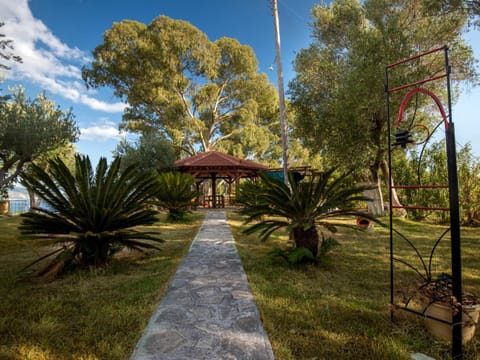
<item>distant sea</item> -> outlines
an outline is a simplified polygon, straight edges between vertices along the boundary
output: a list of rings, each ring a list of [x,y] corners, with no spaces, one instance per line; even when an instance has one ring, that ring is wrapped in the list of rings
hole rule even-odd
[[[11,191],[9,191],[9,199],[14,200],[29,200],[29,197],[28,193],[26,189],[20,185],[15,185],[14,189]]]

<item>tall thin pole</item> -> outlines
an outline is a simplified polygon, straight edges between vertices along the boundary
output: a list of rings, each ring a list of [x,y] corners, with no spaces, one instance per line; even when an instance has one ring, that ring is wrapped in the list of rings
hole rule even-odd
[[[391,320],[394,320],[394,305],[395,301],[394,294],[394,270],[393,233],[393,210],[392,206],[393,202],[392,185],[392,160],[391,153],[392,149],[391,138],[390,106],[389,83],[388,70],[388,66],[385,69],[385,82],[386,106],[388,141],[388,166],[389,168],[388,173],[388,177],[389,185],[388,183],[389,195],[389,220],[390,242],[390,305],[391,303],[390,312]]]
[[[286,185],[290,187],[288,176],[288,143],[287,126],[285,104],[285,100],[283,78],[283,73],[281,57],[280,32],[279,25],[279,21],[277,0],[271,0],[272,9],[274,21],[276,44],[276,54],[277,76],[279,100],[280,114],[281,136],[282,143],[283,165],[284,181]]]
[[[447,164],[449,189],[451,240],[452,278],[452,288],[453,296],[457,299],[456,308],[453,314],[452,339],[452,359],[459,360],[463,359],[462,340],[462,317],[463,313],[462,300],[462,285],[461,252],[460,220],[459,207],[459,196],[457,167],[455,133],[452,117],[450,77],[451,69],[448,56],[448,48],[444,47],[444,52],[447,80],[448,110],[448,127],[446,130]]]

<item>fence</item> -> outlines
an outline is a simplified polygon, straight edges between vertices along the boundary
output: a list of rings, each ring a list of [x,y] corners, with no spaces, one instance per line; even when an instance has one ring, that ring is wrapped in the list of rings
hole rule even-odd
[[[18,215],[22,213],[28,212],[30,207],[29,200],[28,200],[9,199],[11,200],[7,200],[10,202],[9,211],[9,215]]]

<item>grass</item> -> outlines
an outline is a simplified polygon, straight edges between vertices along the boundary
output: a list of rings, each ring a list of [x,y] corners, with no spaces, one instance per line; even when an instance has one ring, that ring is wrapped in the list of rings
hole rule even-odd
[[[449,344],[433,339],[425,329],[421,318],[402,311],[396,312],[395,323],[390,320],[389,230],[376,227],[374,231],[360,232],[342,228],[336,236],[341,244],[332,251],[330,265],[294,268],[268,257],[267,252],[275,246],[285,247],[288,242],[286,234],[279,234],[264,242],[260,242],[256,236],[246,236],[240,232],[244,227],[239,214],[229,213],[229,220],[264,326],[269,336],[277,360],[302,359],[375,359],[390,360],[409,359],[412,353],[419,352],[430,356],[438,360],[451,358]],[[480,245],[478,241],[478,229],[462,229],[464,288],[480,293]],[[419,223],[404,220],[396,222],[396,228],[413,240],[424,254],[433,245],[432,234],[441,233],[441,228],[435,224]],[[464,347],[464,359],[480,359],[480,330],[474,340]],[[433,267],[435,271],[445,271],[441,261],[448,253],[448,239],[444,239],[437,251],[439,256]],[[404,242],[398,241],[395,246],[396,251],[405,261],[416,262],[412,252]],[[407,281],[410,272],[402,265],[396,264],[396,273],[400,274],[399,281]]]
[[[81,271],[63,276],[51,283],[36,283],[27,279],[19,279],[17,271],[44,253],[47,243],[20,239],[17,227],[21,220],[17,217],[0,219],[0,359],[33,359],[37,360],[72,359],[128,359],[162,296],[166,292],[169,282],[186,252],[203,219],[203,214],[195,213],[188,223],[176,224],[160,222],[153,226],[166,241],[162,246],[162,251],[153,251],[143,254],[136,252],[122,252],[105,268],[99,270]]]
[[[357,232],[341,229],[337,237],[341,245],[333,250],[330,265],[295,268],[267,256],[268,251],[274,246],[284,247],[288,241],[285,233],[276,235],[267,242],[260,242],[256,236],[242,235],[242,217],[230,212],[229,219],[246,272],[277,360],[300,359],[374,359],[391,360],[410,359],[410,353],[421,352],[438,360],[450,359],[450,346],[431,337],[425,329],[420,318],[403,312],[397,314],[395,323],[390,320],[389,303],[389,278],[388,231],[377,226],[373,232]],[[166,241],[161,252],[151,252],[145,255],[134,252],[123,253],[106,268],[94,271],[83,271],[67,275],[49,283],[36,283],[18,278],[18,270],[45,252],[46,242],[20,240],[17,228],[19,217],[0,219],[0,346],[0,359],[128,359],[176,269],[198,229],[203,215],[195,214],[190,224],[157,223],[155,227]],[[480,278],[478,229],[462,229],[464,280],[465,289],[480,293]],[[427,253],[441,228],[433,224],[399,221],[398,228],[417,244],[423,253]],[[477,332],[476,338],[465,348],[464,360],[480,359],[480,336]],[[448,255],[448,241],[442,241],[434,267],[435,272],[445,271],[442,261]],[[402,258],[412,263],[416,261],[408,247],[400,241],[396,245],[396,251]],[[410,272],[398,264],[399,281],[408,281]]]

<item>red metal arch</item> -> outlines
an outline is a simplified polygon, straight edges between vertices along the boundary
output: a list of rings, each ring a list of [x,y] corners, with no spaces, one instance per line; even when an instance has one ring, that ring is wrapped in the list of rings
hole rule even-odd
[[[409,99],[415,94],[419,92],[423,93],[429,96],[434,100],[438,107],[439,111],[440,111],[445,124],[445,129],[448,129],[448,122],[446,114],[440,100],[434,93],[427,89],[418,87],[409,91],[402,100],[396,122],[396,128],[398,128],[403,117],[404,110]]]

